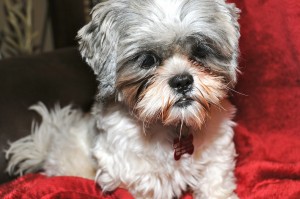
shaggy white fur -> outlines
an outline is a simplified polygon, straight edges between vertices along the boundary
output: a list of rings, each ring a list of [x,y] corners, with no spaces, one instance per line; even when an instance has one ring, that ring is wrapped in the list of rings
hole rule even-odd
[[[129,189],[136,198],[154,198],[158,199],[178,197],[185,191],[189,189],[194,191],[195,198],[211,199],[230,198],[236,198],[235,192],[235,180],[233,172],[235,164],[235,148],[232,140],[234,123],[230,120],[234,113],[234,107],[225,99],[221,104],[224,109],[212,108],[210,116],[201,132],[194,132],[194,140],[195,152],[192,156],[185,154],[180,161],[174,161],[172,144],[174,137],[173,128],[166,128],[159,125],[153,126],[144,134],[143,125],[130,115],[124,106],[112,105],[106,113],[98,114],[96,118],[101,121],[96,129],[96,120],[90,115],[84,115],[78,110],[72,110],[70,106],[62,108],[57,107],[49,113],[43,103],[32,107],[36,111],[42,116],[43,120],[39,127],[34,126],[32,134],[12,144],[6,155],[10,158],[8,171],[18,174],[43,168],[45,173],[50,176],[67,175],[95,178],[104,191],[111,191],[120,186]],[[14,172],[15,167],[19,168]]]

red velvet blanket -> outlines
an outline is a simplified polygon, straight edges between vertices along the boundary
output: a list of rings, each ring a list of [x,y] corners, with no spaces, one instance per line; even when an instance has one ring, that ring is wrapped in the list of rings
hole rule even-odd
[[[238,187],[236,191],[240,198],[247,199],[300,199],[300,193],[300,0],[233,0],[242,11],[240,22],[241,26],[241,55],[240,68],[243,73],[241,76],[236,90],[247,95],[235,94],[234,101],[239,110],[236,119],[237,123],[235,141],[239,156],[237,161],[236,174]],[[0,186],[0,198],[66,198],[87,199],[96,198],[100,199],[113,198],[131,199],[130,194],[125,190],[120,189],[108,195],[102,195],[100,190],[93,181],[71,177],[59,177],[49,178],[38,174],[24,176],[13,182]],[[192,197],[187,195],[185,199]]]

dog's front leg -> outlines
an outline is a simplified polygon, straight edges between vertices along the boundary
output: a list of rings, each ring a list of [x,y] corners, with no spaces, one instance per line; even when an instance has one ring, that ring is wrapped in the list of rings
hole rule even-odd
[[[233,175],[233,170],[229,169],[230,165],[226,164],[217,163],[214,165],[210,165],[204,173],[203,177],[200,181],[199,186],[197,190],[194,190],[194,199],[238,199],[237,195],[234,193],[235,187],[236,189],[234,174]]]
[[[115,175],[115,177],[111,174],[107,171],[109,170],[102,169],[98,169],[97,171],[96,180],[97,183],[101,188],[103,192],[108,192],[113,191],[121,186],[121,181]]]
[[[202,172],[202,177],[199,181],[198,187],[194,191],[194,199],[236,199],[238,198],[234,191],[236,188],[234,173],[235,163],[234,158],[235,154],[235,150],[233,142],[230,145],[215,153],[214,161],[209,162],[205,167],[205,168]]]

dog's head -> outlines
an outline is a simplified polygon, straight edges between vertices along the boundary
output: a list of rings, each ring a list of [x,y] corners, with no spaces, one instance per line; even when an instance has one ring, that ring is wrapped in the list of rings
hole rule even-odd
[[[233,4],[227,4],[222,0],[112,0],[99,4],[93,9],[91,22],[82,28],[78,33],[81,54],[93,69],[98,78],[100,91],[99,96],[100,100],[104,102],[113,97],[128,106],[137,117],[143,121],[148,122],[160,120],[166,125],[184,123],[188,126],[200,127],[204,121],[211,106],[217,106],[222,98],[226,97],[228,91],[236,82],[239,31],[238,18],[238,11]]]

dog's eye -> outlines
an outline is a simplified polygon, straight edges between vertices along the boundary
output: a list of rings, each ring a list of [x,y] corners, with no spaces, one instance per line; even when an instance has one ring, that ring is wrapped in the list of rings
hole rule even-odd
[[[154,67],[158,65],[159,64],[159,60],[154,54],[149,53],[141,55],[138,59],[140,63],[141,68],[145,69],[149,69]]]
[[[210,52],[211,54],[211,50],[208,46],[202,45],[198,45],[194,47],[193,46],[192,53],[193,57],[197,58],[198,59],[205,59],[209,54]]]

